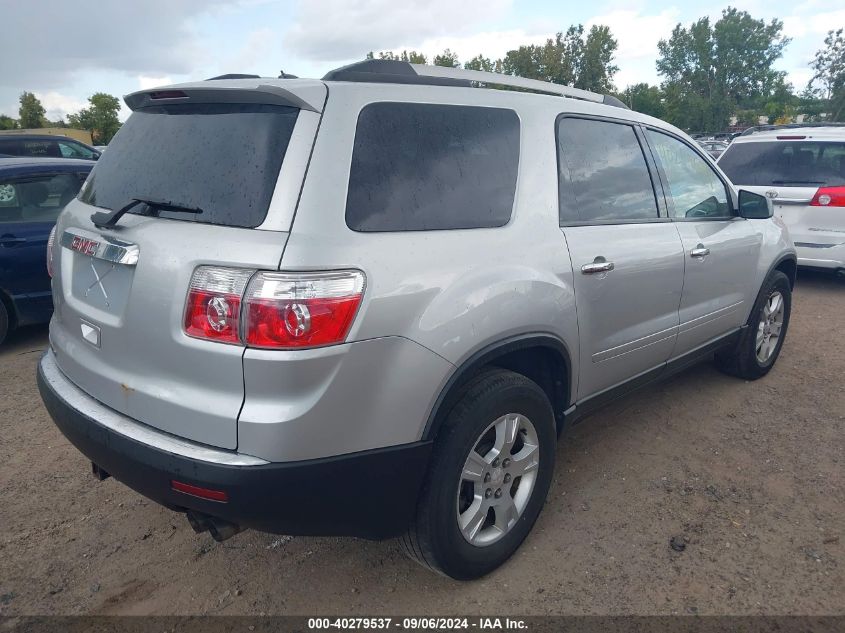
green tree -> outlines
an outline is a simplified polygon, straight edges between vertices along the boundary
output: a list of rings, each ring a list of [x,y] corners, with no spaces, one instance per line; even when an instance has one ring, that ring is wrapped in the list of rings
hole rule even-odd
[[[464,63],[464,69],[488,72],[500,72],[497,68],[497,62],[498,62],[500,67],[500,62],[494,61],[479,54],[475,57]]]
[[[615,95],[633,110],[645,114],[659,118],[663,118],[665,113],[664,100],[664,95],[659,86],[652,86],[646,83],[639,83],[627,87],[624,91]]]
[[[813,60],[810,64],[814,74],[808,86],[808,91],[814,96],[827,102],[828,112],[831,121],[845,121],[845,36],[841,28],[835,31],[829,31],[824,41],[825,46],[817,51]]]
[[[6,115],[0,114],[0,130],[9,130],[18,128],[18,121],[11,117]]]
[[[403,61],[416,64],[427,64],[427,59],[425,55],[416,51],[411,51],[403,50],[402,53],[398,54],[391,51],[380,51],[378,54],[378,58],[398,61]],[[372,51],[367,53],[366,59],[374,59],[375,57]]]
[[[45,121],[45,110],[39,99],[33,93],[24,91],[20,96],[19,123],[21,128],[37,128],[42,127]]]
[[[798,108],[800,104],[800,100],[794,93],[793,86],[781,77],[763,106],[763,112],[768,118],[769,124],[791,122],[798,112]]]
[[[594,25],[587,34],[581,54],[575,87],[601,93],[606,93],[613,90],[613,77],[618,70],[618,66],[612,64],[618,44],[611,34],[609,27],[601,25]]]
[[[558,32],[553,39],[548,39],[544,45],[528,45],[509,51],[501,62],[503,73],[561,84],[594,91],[605,92],[612,90],[612,78],[619,68],[612,63],[617,47],[617,43],[606,26],[593,26],[585,37],[583,25],[569,27],[566,33]]]
[[[433,64],[438,66],[451,67],[460,67],[459,59],[456,53],[452,52],[448,47],[441,54],[437,55],[433,58]]]
[[[71,127],[87,130],[91,132],[94,143],[98,145],[104,145],[108,143],[120,127],[118,116],[120,105],[119,99],[105,93],[97,93],[88,98],[90,106],[81,110],[75,114],[68,115],[68,121]]]
[[[772,65],[781,55],[789,40],[782,36],[782,22],[774,18],[768,25],[764,20],[755,20],[746,12],[730,7],[722,11],[722,17],[712,25],[707,17],[701,18],[687,27],[677,24],[668,40],[659,40],[657,70],[664,79],[662,87],[666,94],[667,104],[666,110],[669,120],[680,127],[697,131],[715,131],[725,127],[731,114],[739,107],[746,107],[767,98],[783,81],[784,73],[774,70]]]

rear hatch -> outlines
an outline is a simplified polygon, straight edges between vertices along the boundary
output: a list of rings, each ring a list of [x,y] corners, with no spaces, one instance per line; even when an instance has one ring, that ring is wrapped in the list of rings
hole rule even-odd
[[[130,95],[126,102],[135,110],[108,147],[80,193],[59,218],[53,256],[53,294],[55,309],[50,338],[59,367],[72,382],[102,403],[136,420],[185,438],[226,449],[237,449],[237,418],[243,402],[243,346],[190,338],[183,329],[187,293],[194,269],[202,265],[275,270],[279,266],[326,93],[321,82],[295,81],[265,85],[259,79],[194,84]]]
[[[845,142],[814,139],[800,135],[763,141],[737,142],[731,145],[719,159],[718,165],[737,186],[768,197],[772,200],[775,216],[782,219],[796,245],[823,248],[845,242],[845,209],[832,205],[810,204],[817,194],[823,194],[826,189],[845,187]]]

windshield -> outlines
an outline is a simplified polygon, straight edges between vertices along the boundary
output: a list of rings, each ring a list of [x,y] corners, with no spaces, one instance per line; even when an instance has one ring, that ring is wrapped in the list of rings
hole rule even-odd
[[[163,210],[157,214],[161,217],[238,227],[256,227],[264,221],[299,110],[291,107],[257,104],[212,103],[154,106],[134,112],[109,144],[109,149],[98,162],[80,196],[83,202],[109,210],[121,209],[134,199],[149,199],[167,202],[175,206],[202,209],[201,215]],[[145,213],[149,210],[141,205],[129,212]]]
[[[734,143],[721,155],[718,165],[736,185],[757,186],[777,185],[796,186],[837,186],[845,184],[845,142],[797,141],[760,142]]]

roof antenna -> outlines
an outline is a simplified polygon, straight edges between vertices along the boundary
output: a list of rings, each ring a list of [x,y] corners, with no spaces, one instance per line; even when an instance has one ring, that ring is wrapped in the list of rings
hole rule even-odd
[[[282,70],[280,70],[280,74],[279,74],[278,78],[283,79],[296,79],[299,77],[298,76],[287,74]]]

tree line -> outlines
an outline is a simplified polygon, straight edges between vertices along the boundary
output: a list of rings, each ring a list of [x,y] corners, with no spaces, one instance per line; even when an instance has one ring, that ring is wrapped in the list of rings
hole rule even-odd
[[[0,114],[0,130],[41,128],[46,127],[65,127],[90,131],[94,145],[106,145],[116,133],[121,124],[119,120],[120,102],[118,98],[105,93],[96,93],[88,99],[89,106],[74,114],[69,114],[66,122],[63,117],[55,121],[47,120],[45,107],[34,93],[25,91],[20,96],[19,118],[15,119],[7,115]]]
[[[714,132],[726,129],[734,116],[740,126],[756,125],[761,115],[771,123],[789,122],[799,113],[807,120],[845,121],[845,36],[842,28],[830,31],[809,65],[813,71],[811,81],[799,92],[774,65],[790,42],[783,34],[783,22],[754,19],[749,13],[728,6],[716,22],[705,16],[687,25],[677,24],[668,38],[659,40],[656,70],[662,81],[657,85],[639,83],[617,90],[613,79],[619,69],[615,62],[618,43],[608,26],[595,25],[586,31],[583,25],[573,25],[539,45],[522,45],[496,60],[481,54],[463,62],[449,48],[431,58],[431,64],[507,74],[551,82],[616,96],[634,110],[653,115],[690,132]],[[89,97],[89,107],[58,121],[46,121],[44,107],[32,92],[22,93],[18,120],[0,113],[0,129],[64,126],[89,130],[96,144],[107,144],[120,126],[118,118],[120,103],[116,97],[101,92]],[[419,51],[389,51],[368,52],[366,58],[393,59],[426,65],[430,59]]]
[[[799,91],[786,80],[786,73],[773,68],[790,40],[783,35],[783,23],[776,19],[767,22],[755,19],[747,12],[727,7],[716,22],[705,16],[687,25],[677,24],[668,38],[659,40],[656,68],[661,81],[658,85],[639,83],[617,90],[613,81],[619,67],[614,63],[618,43],[607,26],[595,25],[585,32],[583,25],[572,26],[541,45],[522,45],[498,60],[479,55],[461,64],[457,55],[448,49],[431,59],[432,64],[522,76],[614,95],[635,110],[663,119],[690,132],[714,132],[726,129],[734,116],[740,126],[756,125],[762,115],[771,123],[789,123],[799,113],[807,120],[845,121],[845,37],[842,29],[830,31],[810,64],[814,74],[806,87]],[[417,63],[428,63],[428,57],[417,51],[367,53],[368,58],[395,59]]]

